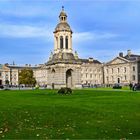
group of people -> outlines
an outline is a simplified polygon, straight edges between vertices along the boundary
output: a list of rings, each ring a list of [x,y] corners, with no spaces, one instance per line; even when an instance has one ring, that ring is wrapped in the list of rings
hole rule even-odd
[[[129,84],[130,90],[137,91],[135,90],[140,90],[140,83],[131,83]]]

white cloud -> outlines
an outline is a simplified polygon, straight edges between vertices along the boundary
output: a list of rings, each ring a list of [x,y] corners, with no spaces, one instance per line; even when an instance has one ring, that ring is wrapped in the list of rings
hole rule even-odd
[[[53,39],[53,30],[55,30],[51,27],[45,26],[38,26],[22,25],[5,24],[0,24],[0,36],[3,37],[20,38],[40,38],[50,40],[52,41]],[[110,39],[118,37],[118,35],[117,34],[109,33],[104,33],[88,32],[78,32],[73,34],[73,40],[74,44],[80,44],[84,42],[90,41],[94,41]]]
[[[18,25],[4,24],[0,24],[0,36],[3,37],[21,38],[29,38],[34,37],[49,38],[51,41],[53,36],[52,33],[52,29],[48,27],[44,26],[45,27],[40,27],[25,25]]]
[[[40,0],[36,1],[33,1],[29,0],[31,1],[17,0],[5,0],[3,1],[4,2],[0,1],[0,13],[3,15],[8,16],[6,15],[21,17],[35,17],[39,16],[40,17],[45,16],[50,17],[54,15],[54,12],[52,12],[55,7],[54,5],[49,5],[48,7],[47,2],[42,1],[42,3]]]
[[[78,33],[74,33],[73,35],[73,39],[75,43],[82,42],[90,41],[94,41],[106,39],[110,39],[118,37],[118,35],[117,34],[109,33],[103,33],[89,32],[82,32]]]

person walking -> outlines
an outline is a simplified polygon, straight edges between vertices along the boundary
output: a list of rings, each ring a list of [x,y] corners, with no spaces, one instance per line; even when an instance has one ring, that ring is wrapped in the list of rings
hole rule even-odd
[[[133,86],[133,91],[136,91],[137,89],[137,84],[136,82]]]
[[[130,90],[132,90],[133,84],[131,83],[129,84]]]

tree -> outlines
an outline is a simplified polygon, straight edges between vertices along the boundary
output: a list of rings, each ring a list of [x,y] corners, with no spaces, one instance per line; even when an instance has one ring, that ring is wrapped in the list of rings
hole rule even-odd
[[[8,85],[9,85],[9,80],[5,80],[5,84]]]
[[[33,70],[31,69],[25,69],[21,70],[21,72],[19,74],[19,84],[25,84],[26,87],[27,85],[30,86],[35,86],[36,82],[35,78],[33,76]]]

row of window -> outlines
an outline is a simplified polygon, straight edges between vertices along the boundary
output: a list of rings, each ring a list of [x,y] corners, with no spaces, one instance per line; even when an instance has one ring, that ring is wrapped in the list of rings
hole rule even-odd
[[[117,68],[117,71],[118,73],[123,72],[121,70],[123,69]],[[127,68],[125,66],[123,70],[124,72],[125,74],[127,72]],[[111,69],[112,73],[114,73],[114,69],[113,68]],[[135,70],[135,66],[134,65],[132,69],[133,69],[134,72]],[[106,72],[109,73],[109,71],[110,70],[106,69]]]
[[[136,79],[135,75],[132,75],[132,80],[135,81]],[[127,76],[125,74],[124,79],[125,80],[127,80]],[[109,77],[107,75],[106,80],[109,81]],[[113,78],[111,80],[113,81],[117,78],[114,79],[113,75],[111,78]]]
[[[64,21],[66,20],[66,17],[61,17],[61,20]]]
[[[11,74],[11,78],[15,77],[13,78],[15,79],[17,75],[15,73],[13,76]],[[8,74],[5,74],[5,75],[6,80],[9,76]],[[0,77],[2,77],[2,73],[0,71]]]
[[[101,77],[101,75],[95,75],[97,74],[93,75],[95,74],[90,74],[86,73],[86,74],[81,74],[81,78],[82,77],[85,75],[86,78],[89,78],[87,77],[91,78],[95,77],[96,79],[97,76]]]
[[[86,72],[84,71],[89,72],[95,72],[93,73],[97,72],[101,72],[100,68],[99,70],[97,69],[82,69],[82,72]]]

